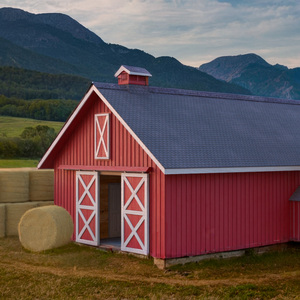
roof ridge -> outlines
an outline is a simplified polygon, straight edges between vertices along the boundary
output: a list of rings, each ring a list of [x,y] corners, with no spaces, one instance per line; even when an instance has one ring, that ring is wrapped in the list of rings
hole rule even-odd
[[[297,105],[300,105],[300,100],[277,98],[261,96],[226,93],[218,92],[202,91],[192,90],[173,88],[169,88],[150,86],[123,85],[119,85],[114,83],[110,83],[92,82],[97,88],[120,90],[135,92],[140,92],[145,93],[145,92],[161,94],[178,95],[190,96],[222,99],[231,100],[238,100],[255,102],[259,102]]]

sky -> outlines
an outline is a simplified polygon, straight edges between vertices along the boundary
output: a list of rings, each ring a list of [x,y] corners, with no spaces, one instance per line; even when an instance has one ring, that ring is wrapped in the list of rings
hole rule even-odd
[[[140,49],[156,57],[163,56],[169,56],[174,57],[184,64],[197,67],[218,57],[251,53],[258,54],[271,64],[277,63],[288,66],[289,68],[300,67],[300,0],[294,0],[64,0],[0,0],[0,7],[10,7],[19,8],[32,13],[46,13],[53,12],[67,14],[92,31],[108,43],[120,44],[126,47]]]

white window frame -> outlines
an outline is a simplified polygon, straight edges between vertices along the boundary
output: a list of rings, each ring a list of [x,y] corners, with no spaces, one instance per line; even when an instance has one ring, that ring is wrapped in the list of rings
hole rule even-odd
[[[95,129],[94,130],[94,142],[95,146],[94,149],[94,153],[95,159],[110,159],[110,114],[108,113],[103,113],[99,114],[95,114],[95,118],[94,125]],[[106,155],[104,156],[99,156],[99,152],[101,144],[102,146],[103,144]],[[98,117],[105,117],[103,128],[101,128],[98,119]],[[103,136],[106,128],[107,132],[107,143],[105,143]],[[100,137],[98,143],[97,142],[97,132],[99,132]]]

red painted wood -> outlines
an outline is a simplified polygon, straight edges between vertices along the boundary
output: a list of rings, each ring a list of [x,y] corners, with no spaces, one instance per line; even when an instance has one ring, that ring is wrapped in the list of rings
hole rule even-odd
[[[183,175],[166,175],[165,180],[166,197],[165,201],[166,221],[165,240],[167,258],[235,250],[272,244],[288,242],[292,236],[294,240],[300,240],[300,202],[291,204],[290,197],[300,184],[300,172],[268,172],[263,173],[214,174]],[[191,237],[196,240],[194,245],[190,242]]]
[[[87,105],[79,115],[77,120],[66,133],[63,145],[55,150],[52,157],[55,161],[55,203],[67,209],[75,221],[75,169],[89,170],[149,172],[149,218],[150,222],[149,235],[150,255],[158,258],[178,257],[247,248],[253,246],[259,246],[285,242],[291,239],[300,240],[300,211],[299,204],[292,204],[287,201],[300,183],[300,172],[278,172],[258,173],[179,175],[164,175],[142,148],[112,113],[96,95],[92,94]],[[111,129],[110,133],[111,143],[110,160],[94,160],[94,115],[100,113],[111,113]]]
[[[290,223],[290,232],[291,240],[294,241],[300,242],[300,202],[298,201],[290,201],[290,216],[291,214]]]
[[[75,221],[75,170],[91,170],[141,172],[149,172],[149,197],[150,201],[149,206],[150,211],[149,216],[150,223],[149,236],[150,255],[154,257],[165,257],[165,235],[164,231],[165,217],[164,196],[165,198],[164,178],[165,176],[141,147],[113,114],[95,94],[92,94],[83,110],[84,114],[79,114],[74,125],[70,126],[64,137],[63,147],[58,147],[53,153],[53,157],[55,168],[55,204],[59,205],[67,209]],[[110,158],[109,160],[94,159],[94,114],[111,113],[110,128],[111,147]],[[156,213],[161,210],[161,214]]]
[[[131,75],[123,71],[118,77],[118,84],[121,85],[133,84],[136,85],[148,85],[148,77],[146,76],[135,75]]]

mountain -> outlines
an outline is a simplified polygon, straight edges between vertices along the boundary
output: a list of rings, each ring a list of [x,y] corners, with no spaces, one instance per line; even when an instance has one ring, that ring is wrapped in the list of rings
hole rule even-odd
[[[81,76],[93,81],[116,82],[114,74],[122,64],[134,65],[146,68],[153,76],[150,81],[150,85],[210,91],[249,94],[249,90],[234,84],[218,80],[213,77],[194,68],[183,65],[173,57],[155,57],[137,49],[129,49],[120,45],[106,43],[98,36],[67,15],[54,13],[48,14],[32,14],[19,9],[9,8],[0,8],[0,65],[17,67],[26,69],[59,74],[63,73]]]
[[[259,56],[255,54],[245,54],[247,55],[230,56],[226,56],[217,58],[210,62],[204,64],[199,67],[200,70],[213,76],[218,79],[220,79],[228,82],[235,78],[240,77],[241,73],[250,65],[253,64],[265,66],[271,66]]]
[[[274,66],[268,63],[261,57],[255,54],[246,54],[244,55],[219,57],[214,60],[199,67],[199,70],[213,76],[218,79],[223,80],[229,83],[234,83],[251,91],[252,94],[257,95],[293,99],[300,99],[300,68],[289,69],[285,66],[277,64]]]

